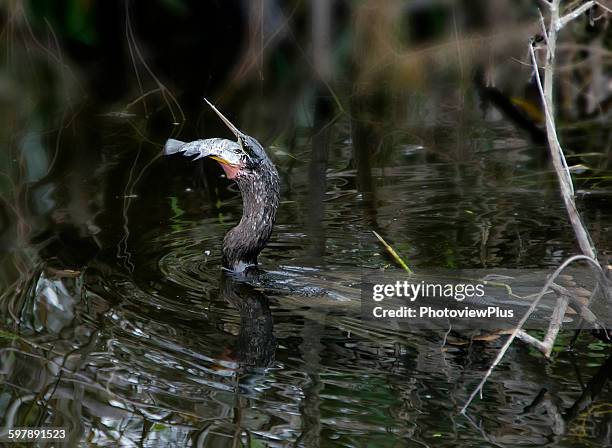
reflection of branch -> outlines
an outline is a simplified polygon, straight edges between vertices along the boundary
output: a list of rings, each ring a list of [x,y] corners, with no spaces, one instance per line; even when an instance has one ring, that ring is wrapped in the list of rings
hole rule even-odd
[[[181,409],[173,403],[163,405],[158,402],[149,403],[143,400],[134,400],[119,392],[115,392],[106,387],[102,383],[103,378],[90,377],[85,374],[67,367],[64,367],[62,363],[50,358],[49,354],[53,353],[63,355],[52,349],[39,348],[48,351],[47,355],[41,355],[19,349],[15,347],[8,347],[0,349],[0,353],[9,352],[14,352],[18,355],[38,359],[48,368],[50,366],[63,374],[62,383],[69,383],[82,385],[90,391],[94,392],[107,393],[109,401],[112,400],[121,401],[123,406],[109,403],[109,406],[116,409],[135,413],[142,409],[151,410],[157,412],[164,412],[175,413],[181,416],[197,419],[202,415],[192,412],[186,411]],[[29,401],[28,396],[22,396],[21,401]],[[34,346],[31,342],[25,339],[19,340]],[[71,390],[71,398],[74,398],[73,393]],[[100,369],[96,371],[99,372],[104,369]],[[197,399],[192,397],[192,401]],[[148,397],[153,400],[151,396]]]
[[[519,337],[527,342],[532,342],[529,338],[525,338],[526,333],[522,332],[522,327],[537,307],[541,299],[564,269],[570,264],[581,259],[587,261],[597,270],[603,274],[601,267],[593,258],[583,255],[574,255],[561,264],[550,277],[531,304],[528,310],[521,319],[504,344],[483,378],[477,387],[471,394],[466,403],[461,410],[461,413],[464,414],[470,404],[479,392],[481,392],[484,385],[494,369],[501,361],[515,338]],[[539,344],[534,344],[538,349],[545,344],[537,342]],[[551,322],[551,327],[553,326],[553,322]],[[549,332],[552,330],[549,326]],[[550,350],[547,346],[546,350]]]
[[[147,91],[140,96],[125,106],[125,110],[129,109],[130,108],[141,101],[144,101],[145,98],[150,95],[156,93],[160,92],[161,88],[158,88]]]
[[[612,356],[610,356],[600,367],[596,374],[592,378],[584,389],[581,395],[574,403],[564,414],[565,421],[569,423],[579,415],[579,414],[592,405],[596,398],[604,388],[612,376]]]
[[[0,432],[0,437],[6,436],[9,429],[13,428],[15,419],[21,405],[26,402],[32,401],[36,398],[36,394],[27,394],[20,397],[17,397],[13,403],[8,408],[5,413],[5,425],[2,432]]]
[[[136,63],[136,56],[140,62],[158,87],[154,90],[159,92],[163,100],[166,104],[172,116],[174,123],[178,123],[179,119],[183,122],[186,120],[185,114],[176,98],[172,93],[160,80],[154,73],[147,63],[136,41],[130,18],[129,3],[127,0],[125,3],[125,12],[126,16],[125,23],[125,34],[131,59],[135,74],[141,93],[140,97],[130,103],[131,104],[143,99],[143,106],[146,115],[147,111],[146,103],[143,98],[146,98],[142,82]],[[179,115],[175,114],[175,109],[173,105],[177,108]]]
[[[580,417],[579,421],[582,427],[587,417],[599,414],[598,413],[597,407],[604,407],[604,412],[609,413],[609,404],[605,403],[598,405],[593,405],[600,394],[608,383],[612,374],[612,355],[604,363],[600,365],[597,372],[586,385],[582,385],[582,393],[569,408],[563,409],[563,400],[543,388],[533,402],[524,409],[524,414],[530,413],[534,415],[538,408],[542,407],[553,420],[552,431],[554,435],[560,435],[564,433],[566,429],[576,418]],[[583,413],[586,409],[586,415]],[[578,376],[580,372],[576,372]]]
[[[492,440],[483,429],[481,424],[476,424],[476,423],[471,417],[466,414],[465,416],[470,424],[478,431],[487,442],[495,446],[504,448],[503,447],[503,445],[501,445]]]

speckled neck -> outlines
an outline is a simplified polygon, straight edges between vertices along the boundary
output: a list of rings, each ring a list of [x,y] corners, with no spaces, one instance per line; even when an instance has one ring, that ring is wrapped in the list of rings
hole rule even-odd
[[[255,172],[237,175],[235,179],[241,192],[243,201],[243,214],[239,224],[230,230],[224,238],[223,247],[223,268],[236,272],[243,272],[247,267],[257,265],[257,257],[266,245],[271,235],[280,198],[280,189],[278,172],[270,160],[264,160]]]

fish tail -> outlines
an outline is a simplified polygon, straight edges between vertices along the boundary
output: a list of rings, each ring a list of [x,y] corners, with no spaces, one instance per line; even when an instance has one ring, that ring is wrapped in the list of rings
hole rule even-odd
[[[179,140],[173,139],[168,139],[164,147],[163,153],[166,155],[174,154],[183,150],[183,146],[185,145],[185,142]]]

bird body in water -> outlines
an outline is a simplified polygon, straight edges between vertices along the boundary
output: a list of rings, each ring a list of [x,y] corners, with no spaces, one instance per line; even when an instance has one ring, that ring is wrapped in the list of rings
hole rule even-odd
[[[223,268],[238,273],[244,272],[250,267],[257,266],[257,257],[266,245],[271,235],[280,198],[280,185],[278,172],[262,146],[256,139],[243,133],[212,105],[207,101],[211,107],[236,136],[237,141],[218,138],[203,139],[190,142],[168,139],[164,148],[164,155],[180,153],[186,156],[196,156],[193,160],[209,157],[219,162],[228,178],[235,181],[241,193],[243,202],[243,213],[240,222],[226,234],[223,242],[222,255]]]

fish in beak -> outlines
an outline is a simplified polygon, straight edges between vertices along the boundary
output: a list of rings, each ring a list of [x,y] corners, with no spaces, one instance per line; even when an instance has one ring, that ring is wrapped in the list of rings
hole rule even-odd
[[[266,156],[265,152],[261,146],[256,140],[242,132],[211,103],[204,97],[205,101],[236,137],[237,141],[232,141],[227,139],[215,138],[198,140],[191,142],[185,142],[174,139],[168,139],[164,148],[164,154],[182,153],[186,156],[195,156],[194,160],[205,157],[209,157],[217,161],[221,166],[229,179],[235,179],[244,169],[253,169]]]

